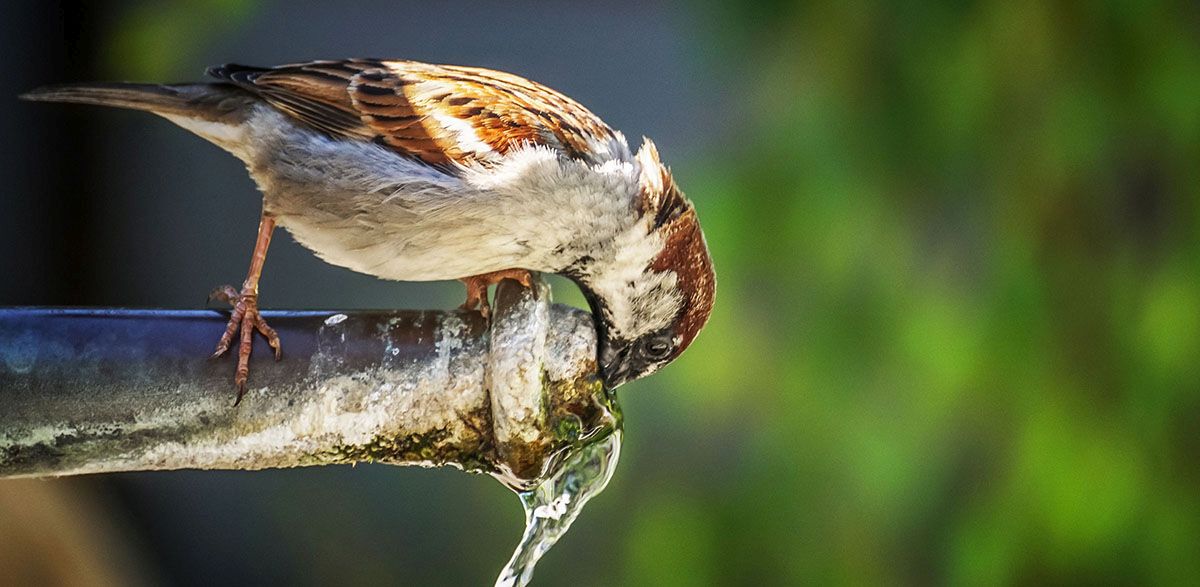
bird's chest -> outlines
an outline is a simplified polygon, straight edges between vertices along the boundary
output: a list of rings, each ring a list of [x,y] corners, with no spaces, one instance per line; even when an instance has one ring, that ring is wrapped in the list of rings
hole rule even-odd
[[[413,281],[452,279],[515,267],[523,267],[545,271],[544,251],[554,248],[541,239],[535,240],[537,220],[527,215],[510,216],[507,223],[499,216],[489,216],[464,201],[462,194],[451,192],[431,194],[427,188],[419,194],[405,188],[382,192],[355,190],[331,191],[328,185],[316,188],[309,185],[285,183],[265,192],[266,210],[301,243],[327,262],[386,279]],[[443,200],[436,210],[427,207],[431,199]]]
[[[264,194],[265,209],[300,242],[327,262],[390,280],[434,280],[451,279],[516,267],[555,273],[587,253],[596,243],[605,241],[628,213],[630,204],[622,191],[603,181],[593,185],[586,174],[576,181],[562,173],[555,158],[533,162],[514,172],[502,168],[503,182],[451,176],[368,143],[331,141],[308,135],[293,135],[258,150],[259,156],[246,163]]]

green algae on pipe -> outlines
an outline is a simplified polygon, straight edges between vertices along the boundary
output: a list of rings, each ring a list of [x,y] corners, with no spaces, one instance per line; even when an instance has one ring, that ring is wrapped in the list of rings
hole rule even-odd
[[[568,452],[594,436],[617,426],[615,407],[596,376],[595,335],[589,314],[549,302],[549,288],[540,280],[532,290],[507,281],[499,286],[491,328],[477,313],[420,311],[370,312],[269,312],[265,315],[284,340],[284,359],[276,364],[263,345],[252,359],[250,388],[240,406],[233,406],[232,361],[206,358],[225,323],[224,313],[211,311],[0,309],[0,477],[52,476],[119,471],[183,469],[254,469],[373,461],[399,465],[450,466],[494,475],[515,489],[529,489],[548,476]]]

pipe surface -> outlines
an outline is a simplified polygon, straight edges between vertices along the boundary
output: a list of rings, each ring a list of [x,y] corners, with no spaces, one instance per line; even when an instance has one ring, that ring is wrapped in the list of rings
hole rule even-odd
[[[401,465],[450,466],[494,475],[515,489],[529,489],[550,474],[567,452],[618,426],[617,407],[596,374],[595,333],[589,313],[549,302],[549,287],[539,280],[531,290],[507,280],[498,287],[490,327],[477,312],[402,311],[384,312],[264,312],[284,343],[284,359],[276,363],[262,340],[251,362],[250,386],[240,405],[234,407],[233,358],[208,359],[227,319],[228,312],[192,311],[63,309],[0,309],[0,477],[52,476],[120,471],[182,469],[255,469],[372,461]]]

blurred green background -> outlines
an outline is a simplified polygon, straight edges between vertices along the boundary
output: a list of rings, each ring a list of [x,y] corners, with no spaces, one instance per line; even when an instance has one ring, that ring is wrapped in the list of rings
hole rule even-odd
[[[532,77],[572,95],[631,136],[652,135],[699,211],[719,274],[717,306],[709,327],[682,359],[661,374],[621,389],[628,439],[615,479],[540,566],[535,585],[1024,584],[1194,584],[1200,580],[1200,68],[1200,6],[1193,2],[766,2],[437,4],[130,1],[8,4],[6,95],[47,82],[107,78],[171,81],[194,78],[209,61],[278,62],[369,54],[495,67]],[[52,490],[66,503],[92,503],[107,548],[122,551],[116,580],[195,584],[224,581],[291,584],[489,584],[520,535],[520,507],[500,485],[459,473],[367,467],[261,473],[158,473],[0,486],[0,495]],[[138,114],[8,103],[4,121],[6,169],[15,182],[4,198],[2,304],[198,305],[210,286],[234,280],[244,271],[257,217],[253,188],[235,161],[168,125]],[[462,295],[456,284],[398,286],[330,268],[290,242],[273,249],[262,288],[264,304],[277,307],[449,307]],[[0,543],[27,530],[0,508]],[[578,294],[558,281],[557,297],[579,304]]]

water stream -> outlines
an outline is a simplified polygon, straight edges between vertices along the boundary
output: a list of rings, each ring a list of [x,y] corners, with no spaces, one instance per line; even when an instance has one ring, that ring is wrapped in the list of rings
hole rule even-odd
[[[495,583],[496,587],[517,587],[527,585],[532,578],[536,563],[568,530],[587,502],[605,489],[615,469],[619,457],[622,431],[618,428],[582,447],[564,463],[556,473],[534,489],[518,493],[525,511],[526,527],[520,543]]]

